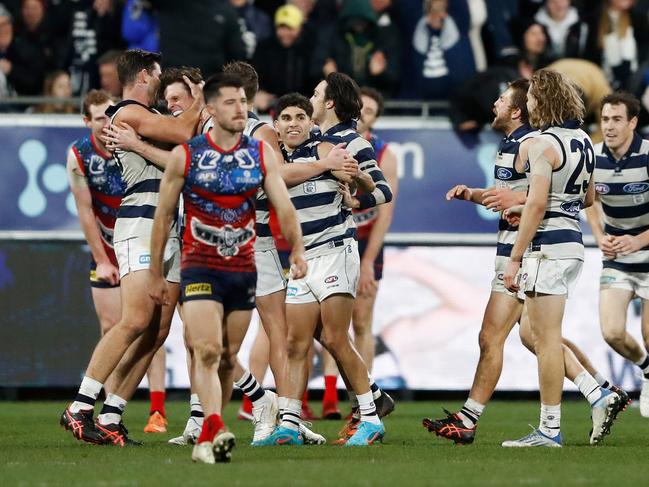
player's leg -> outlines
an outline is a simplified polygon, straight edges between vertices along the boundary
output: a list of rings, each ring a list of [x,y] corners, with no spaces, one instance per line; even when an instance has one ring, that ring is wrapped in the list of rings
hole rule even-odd
[[[634,296],[633,291],[615,288],[609,288],[600,290],[600,322],[602,334],[605,341],[619,354],[625,358],[639,365],[647,355],[646,351],[626,330],[626,319],[628,307]]]
[[[261,323],[269,342],[269,364],[275,380],[277,393],[281,396],[285,396],[286,372],[286,362],[287,336],[288,334],[286,320],[286,293],[284,289],[261,296],[257,296],[256,300],[256,304],[260,317]],[[263,377],[258,377],[259,380],[263,380]]]
[[[248,329],[252,313],[252,310],[236,310],[226,312],[223,331],[223,339],[224,351],[219,368],[219,375],[221,380],[223,399],[222,404],[224,409],[230,401],[234,384],[246,371],[243,368],[237,358],[237,356]]]
[[[259,383],[263,384],[263,380],[269,365],[270,343],[264,328],[260,323],[254,340],[250,350],[249,359],[249,365],[251,374]],[[248,397],[244,393],[242,404],[238,413],[238,419],[245,420],[252,420],[252,403]]]
[[[374,337],[372,332],[373,314],[378,288],[378,286],[365,293],[356,297],[352,314],[352,326],[354,333],[354,344],[371,374],[375,352],[375,346]]]
[[[104,335],[118,323],[121,317],[121,296],[119,287],[95,287],[94,282],[91,289],[94,306],[100,325],[100,331],[102,336]],[[114,382],[111,374],[104,384],[104,391],[106,395],[114,391]]]
[[[643,417],[649,417],[649,364],[647,364],[647,358],[638,364],[641,367],[643,375],[642,387],[640,397],[640,412]],[[645,350],[649,350],[649,304],[647,299],[642,299],[642,304],[641,327]],[[646,295],[646,288],[644,288],[643,295]]]
[[[149,433],[163,433],[167,431],[167,421],[166,417],[165,404],[166,352],[163,344],[154,355],[148,370],[147,375],[149,385],[150,407],[148,424],[144,428],[144,432]]]

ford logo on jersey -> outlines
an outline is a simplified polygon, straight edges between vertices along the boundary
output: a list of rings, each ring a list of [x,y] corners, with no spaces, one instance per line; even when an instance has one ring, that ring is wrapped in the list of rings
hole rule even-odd
[[[583,207],[583,202],[580,200],[573,200],[562,203],[561,206],[560,204],[561,209],[567,213],[576,214],[580,213],[579,212]]]
[[[610,187],[606,184],[602,183],[599,183],[595,184],[595,189],[597,193],[602,194],[608,194],[610,191]]]
[[[507,180],[511,178],[512,177],[512,173],[509,169],[500,167],[502,168],[497,169],[496,175],[497,179],[503,180]]]
[[[623,190],[625,193],[634,194],[641,193],[647,191],[649,188],[649,183],[642,182],[644,183],[631,183],[624,185]]]

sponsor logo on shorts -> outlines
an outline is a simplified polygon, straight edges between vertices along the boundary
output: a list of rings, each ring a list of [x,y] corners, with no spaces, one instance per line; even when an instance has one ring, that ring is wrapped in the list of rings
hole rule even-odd
[[[289,296],[293,297],[297,295],[297,287],[292,286],[288,286],[290,287],[287,287],[287,296]]]
[[[612,283],[616,281],[616,277],[614,276],[600,276],[600,284],[608,284]]]
[[[139,263],[142,264],[150,264],[150,260],[151,260],[150,254],[143,254],[139,256]]]
[[[641,183],[631,183],[624,185],[623,190],[625,193],[634,194],[641,193],[647,191],[649,188],[649,183],[643,183],[645,182]]]
[[[512,173],[509,169],[505,168],[499,168],[496,173],[497,180],[498,179],[503,180],[507,180],[511,178],[512,177]]]
[[[597,183],[596,185],[595,183],[595,188],[598,194],[607,194],[610,192],[610,188],[607,184],[601,183]]]
[[[208,295],[212,294],[212,285],[209,283],[193,283],[185,286],[185,296],[204,295]]]
[[[332,275],[333,276],[329,276],[323,281],[327,284],[330,284],[335,282],[338,281],[338,276]]]

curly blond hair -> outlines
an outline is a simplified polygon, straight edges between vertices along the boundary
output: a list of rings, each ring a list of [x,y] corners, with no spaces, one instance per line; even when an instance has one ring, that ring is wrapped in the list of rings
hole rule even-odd
[[[576,120],[583,122],[585,111],[584,103],[581,97],[579,88],[566,76],[556,71],[548,69],[542,69],[535,72],[530,82],[529,93],[536,99],[536,105],[529,115],[531,125],[537,128],[543,128],[555,125],[560,125],[568,120]]]

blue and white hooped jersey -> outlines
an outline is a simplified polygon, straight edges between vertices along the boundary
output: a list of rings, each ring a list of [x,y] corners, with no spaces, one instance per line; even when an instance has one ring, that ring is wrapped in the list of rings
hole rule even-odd
[[[355,226],[351,210],[342,206],[342,196],[338,191],[338,180],[328,171],[288,189],[291,200],[296,209],[301,226],[306,254],[308,258],[328,253],[335,249],[335,243],[346,238],[353,238],[355,234]],[[319,160],[317,148],[320,143],[318,139],[311,138],[295,149],[293,153],[285,154],[287,163],[298,164],[307,164]]]
[[[628,234],[637,235],[649,229],[649,141],[635,134],[628,151],[619,161],[615,159],[608,148],[602,143],[596,144],[595,188],[601,202],[604,214],[605,234],[617,236]],[[603,267],[616,269],[626,272],[649,272],[649,246],[629,255],[619,256],[612,260],[603,260]]]
[[[561,165],[552,172],[551,182],[545,214],[530,245],[530,252],[540,252],[548,259],[584,259],[584,250],[579,215],[584,206],[584,201],[595,164],[595,156],[592,142],[587,134],[579,128],[580,124],[575,120],[570,120],[559,126],[554,126],[542,131],[536,138],[542,138],[553,146],[561,159]],[[528,163],[525,171],[529,171]]]
[[[520,192],[525,192],[528,187],[528,183],[526,175],[517,171],[515,166],[518,156],[520,145],[524,140],[531,138],[539,134],[539,132],[534,130],[528,125],[523,125],[501,140],[498,149],[494,171],[495,184],[497,188],[507,188],[513,191]],[[496,255],[499,257],[509,257],[514,243],[516,239],[518,227],[511,227],[501,214],[498,225],[497,244],[497,251]]]

